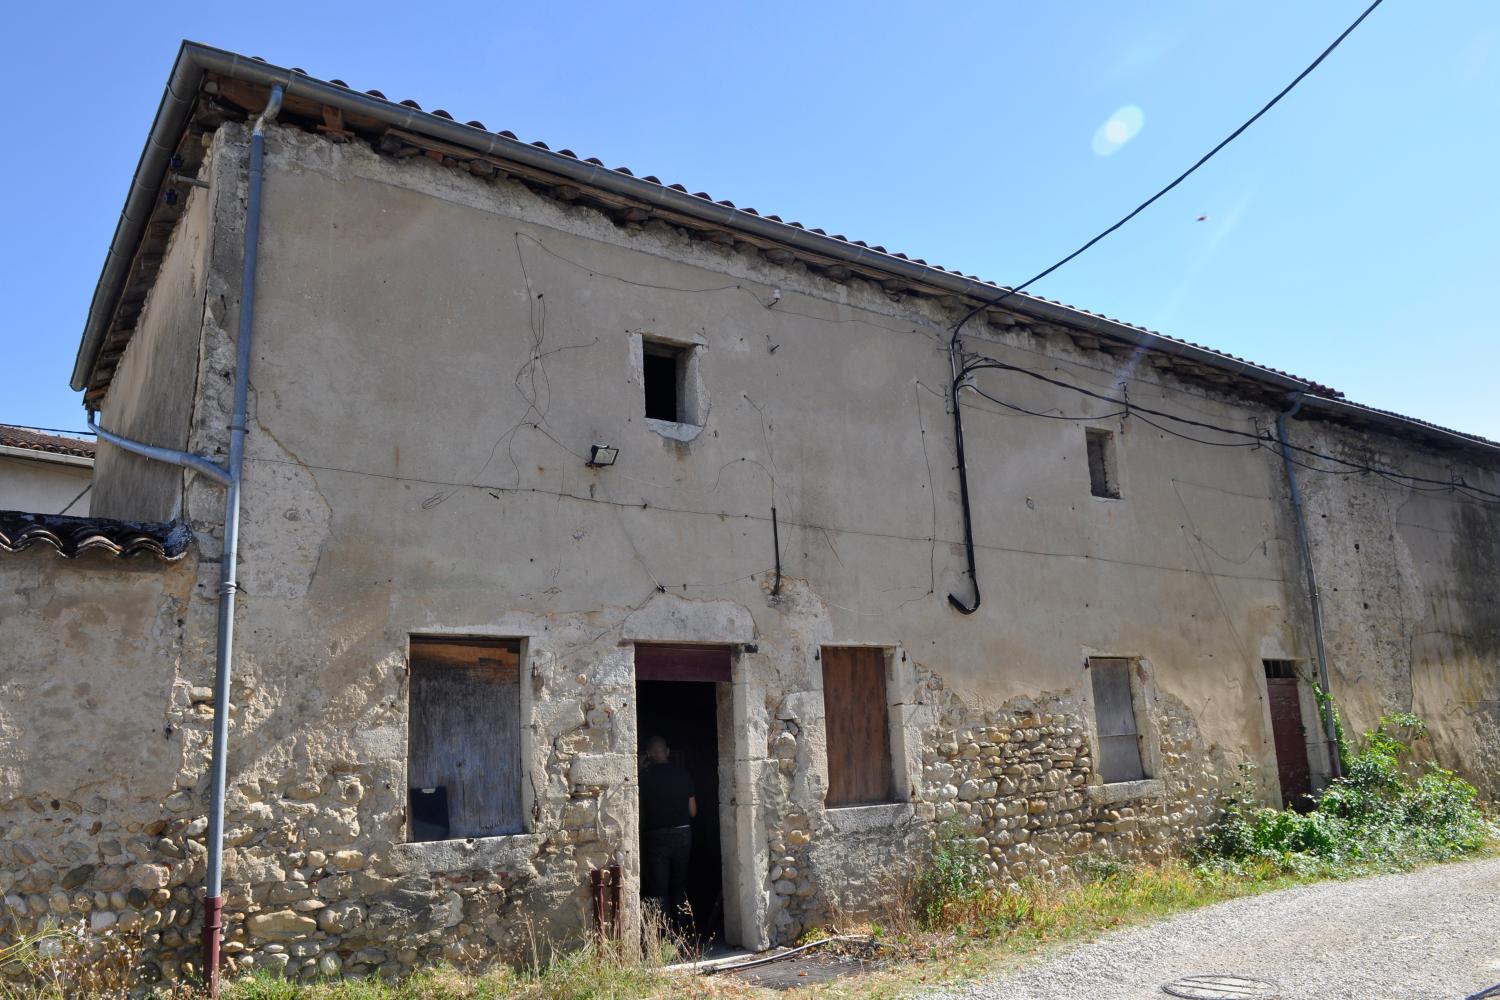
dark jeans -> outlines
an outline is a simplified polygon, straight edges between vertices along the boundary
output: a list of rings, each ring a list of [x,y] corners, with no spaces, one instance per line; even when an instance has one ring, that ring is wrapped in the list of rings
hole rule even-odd
[[[653,900],[660,907],[670,925],[680,930],[688,923],[686,908],[687,899],[686,882],[692,844],[692,832],[690,826],[645,831],[642,836],[642,901]]]

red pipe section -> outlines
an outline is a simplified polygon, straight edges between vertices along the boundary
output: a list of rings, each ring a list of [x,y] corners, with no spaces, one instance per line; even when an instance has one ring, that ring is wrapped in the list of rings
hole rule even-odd
[[[611,917],[614,937],[619,938],[621,934],[622,887],[623,882],[622,869],[618,863],[609,867],[611,906]]]
[[[209,985],[212,996],[217,996],[222,920],[223,896],[207,897],[204,901],[203,961],[203,976],[205,983]]]
[[[597,868],[590,871],[591,894],[593,898],[595,933],[600,941],[610,938],[618,938],[620,934],[620,917],[622,906],[622,867],[616,864],[605,868]]]
[[[594,910],[595,933],[598,939],[602,941],[605,936],[605,870],[596,868],[590,872]]]

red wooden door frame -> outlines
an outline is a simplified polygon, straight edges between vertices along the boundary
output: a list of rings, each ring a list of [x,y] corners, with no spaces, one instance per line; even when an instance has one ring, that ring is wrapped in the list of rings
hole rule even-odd
[[[730,682],[731,677],[732,648],[727,646],[638,643],[635,648],[636,680],[644,681]]]

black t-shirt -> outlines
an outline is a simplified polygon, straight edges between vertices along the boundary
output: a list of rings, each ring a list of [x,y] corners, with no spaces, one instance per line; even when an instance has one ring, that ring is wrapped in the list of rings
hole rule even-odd
[[[641,830],[646,831],[687,825],[692,820],[688,810],[688,800],[695,795],[695,786],[689,774],[680,764],[670,761],[660,764],[648,763],[643,765],[640,775]]]

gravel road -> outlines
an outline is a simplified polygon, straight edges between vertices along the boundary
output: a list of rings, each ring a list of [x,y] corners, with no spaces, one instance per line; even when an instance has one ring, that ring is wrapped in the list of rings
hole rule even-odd
[[[930,995],[927,1000],[1163,1000],[1162,984],[1193,974],[1225,973],[1274,981],[1280,1000],[1462,1000],[1479,997],[1500,986],[1500,859],[1432,867],[1411,873],[1313,885],[1219,904],[1144,927],[1115,932],[1008,974]]]

